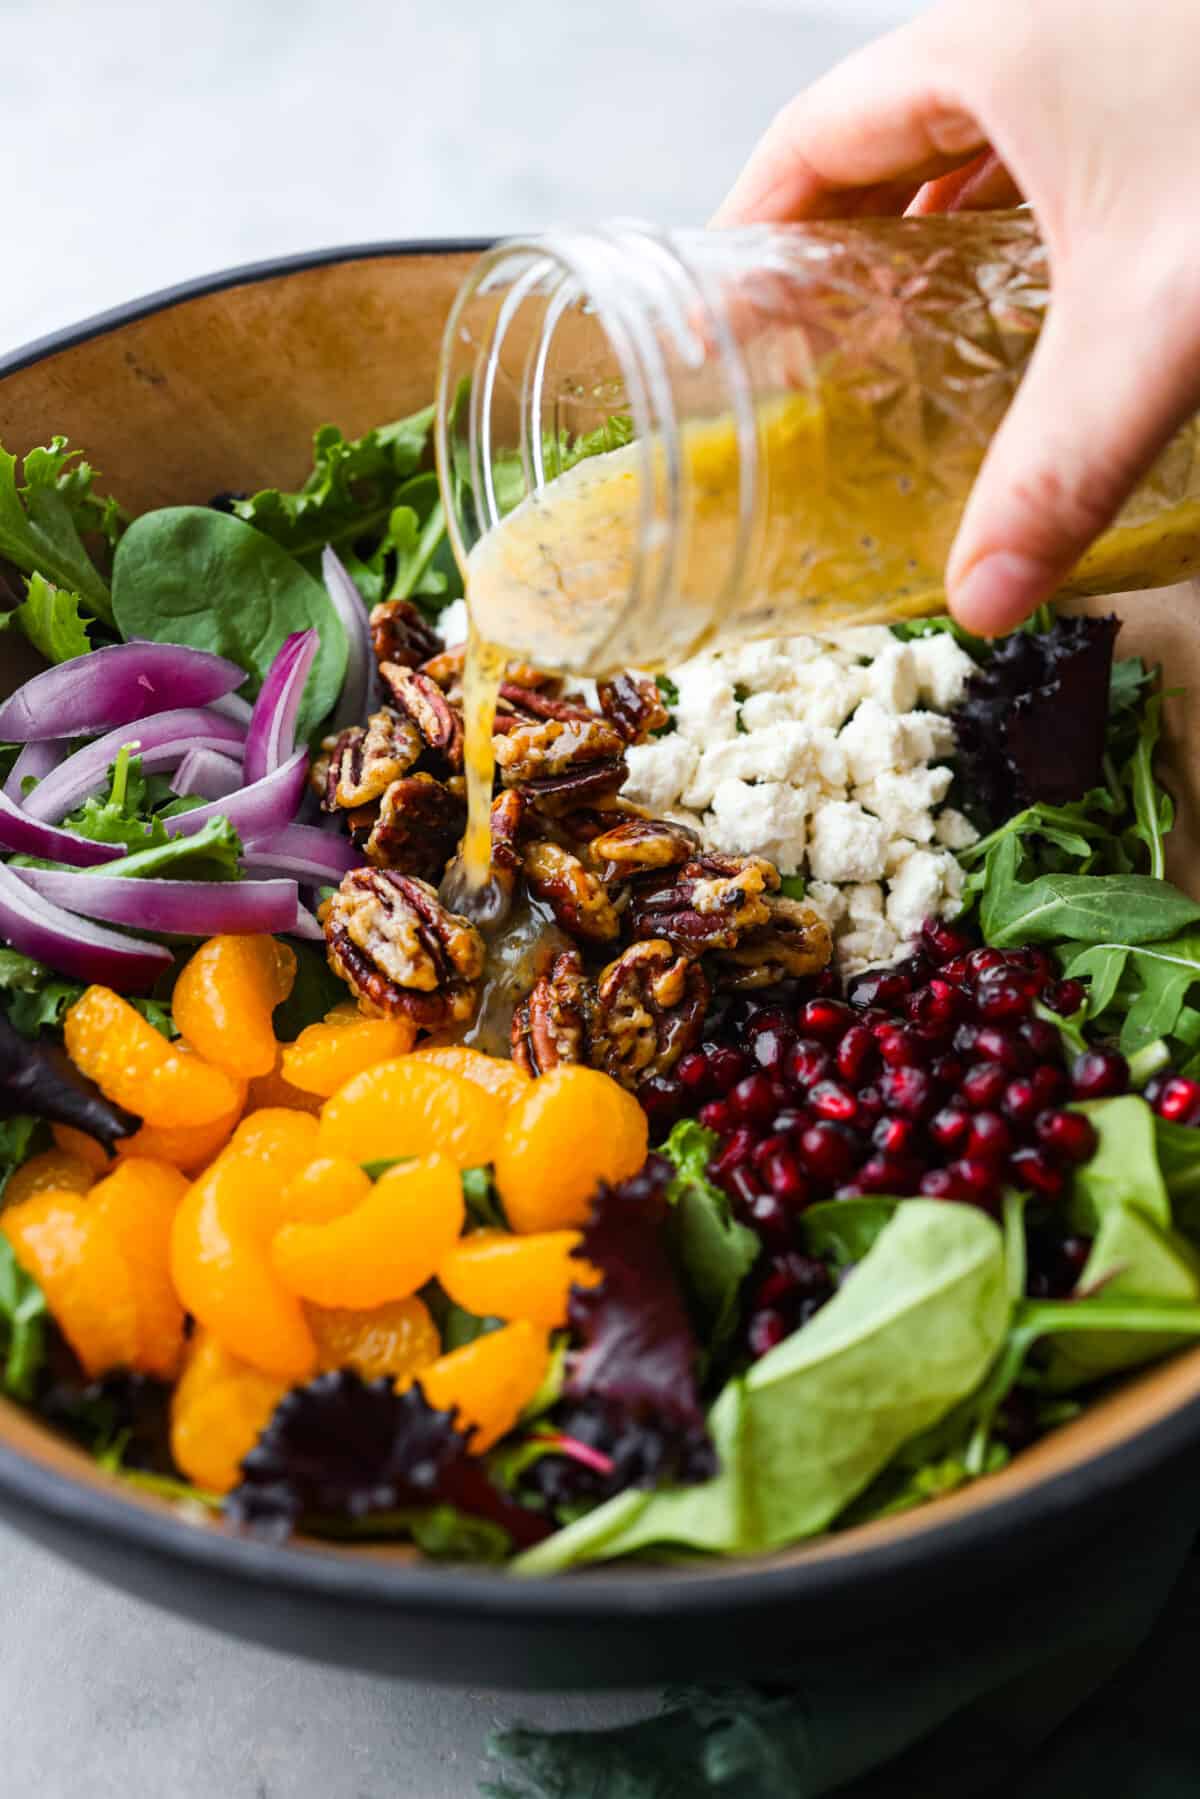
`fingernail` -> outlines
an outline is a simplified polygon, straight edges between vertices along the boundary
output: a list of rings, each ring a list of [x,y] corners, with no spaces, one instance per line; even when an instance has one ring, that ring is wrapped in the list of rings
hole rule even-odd
[[[1023,620],[1053,591],[1056,584],[1052,573],[1046,565],[1032,558],[1009,552],[994,552],[979,559],[952,587],[949,595],[951,611],[963,626],[980,635],[994,635],[1009,630]]]

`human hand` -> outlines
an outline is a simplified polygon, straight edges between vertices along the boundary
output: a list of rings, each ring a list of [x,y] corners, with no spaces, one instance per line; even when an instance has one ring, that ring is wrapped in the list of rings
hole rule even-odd
[[[1080,555],[1108,524],[1174,431],[1200,408],[1200,237],[1193,188],[1200,157],[1200,34],[1193,0],[944,0],[919,18],[854,55],[787,105],[764,135],[713,223],[720,225],[1004,206],[1028,198],[1048,245],[1053,304],[1025,378],[984,460],[949,559],[946,580],[951,610],[967,628],[989,635],[1009,629],[1052,594]]]

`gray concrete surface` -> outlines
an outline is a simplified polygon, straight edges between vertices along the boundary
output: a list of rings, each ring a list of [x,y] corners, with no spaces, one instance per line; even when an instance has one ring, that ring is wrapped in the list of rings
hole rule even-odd
[[[412,235],[490,232],[621,213],[696,223],[710,211],[764,122],[792,91],[873,32],[919,9],[915,0],[601,0],[445,0],[435,7],[404,0],[205,0],[0,0],[0,111],[8,156],[0,232],[0,351],[161,285],[232,264],[331,243]],[[487,1729],[514,1715],[559,1725],[613,1722],[652,1699],[529,1700],[475,1691],[438,1691],[316,1668],[221,1640],[96,1585],[0,1530],[0,1795],[42,1799],[472,1799]]]

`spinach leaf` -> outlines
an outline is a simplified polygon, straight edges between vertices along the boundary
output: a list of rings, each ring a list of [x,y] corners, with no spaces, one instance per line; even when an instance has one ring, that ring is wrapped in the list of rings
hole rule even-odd
[[[672,1207],[668,1227],[675,1256],[683,1272],[685,1284],[704,1325],[704,1340],[710,1359],[718,1359],[736,1331],[740,1312],[739,1297],[744,1279],[758,1258],[760,1247],[756,1234],[734,1218],[728,1196],[708,1179],[706,1168],[715,1148],[716,1136],[692,1120],[681,1120],[672,1130],[662,1151],[677,1169],[667,1194]]]
[[[28,576],[39,574],[54,585],[78,595],[96,617],[111,626],[114,614],[108,586],[91,560],[80,537],[80,523],[85,530],[110,517],[108,510],[90,496],[92,472],[88,464],[75,461],[79,453],[68,451],[66,437],[54,437],[49,447],[31,450],[23,461],[23,485],[17,485],[16,458],[0,447],[0,554]]]
[[[884,1467],[904,1442],[932,1424],[976,1387],[1003,1345],[1009,1317],[1002,1239],[996,1225],[979,1211],[916,1199],[902,1203],[853,1276],[811,1320],[723,1390],[708,1421],[721,1464],[717,1478],[698,1486],[649,1494],[627,1490],[516,1560],[516,1572],[541,1573],[662,1543],[730,1553],[777,1547],[823,1530]]]
[[[1081,1103],[1072,1108],[1087,1117],[1098,1135],[1097,1149],[1089,1161],[1074,1170],[1070,1199],[1070,1217],[1074,1229],[1094,1235],[1108,1210],[1126,1204],[1135,1204],[1145,1216],[1167,1229],[1171,1223],[1171,1209],[1167,1189],[1158,1160],[1155,1116],[1147,1102],[1135,1095],[1122,1096]]]
[[[289,996],[273,1012],[273,1027],[277,1040],[282,1043],[292,1043],[308,1025],[321,1022],[329,1011],[347,999],[347,987],[330,968],[322,950],[309,943],[293,940],[291,946],[296,958],[296,976]]]
[[[40,1287],[20,1266],[7,1238],[0,1236],[0,1361],[4,1365],[0,1383],[10,1396],[28,1402],[33,1396],[34,1382],[45,1354],[44,1327],[48,1309]]]
[[[0,631],[19,630],[37,651],[51,663],[61,663],[86,654],[92,649],[82,611],[84,603],[78,594],[52,585],[36,572],[27,582],[27,597],[18,606],[0,615]]]
[[[1134,945],[1175,935],[1200,918],[1200,904],[1169,883],[1133,873],[1102,876],[1047,874],[1025,883],[1019,879],[1020,844],[1016,838],[1008,835],[994,845],[986,860],[986,881],[979,915],[987,942],[1000,947],[1065,939],[1086,943],[1103,943],[1112,940],[1114,921],[1119,922],[1122,941]]]
[[[829,1261],[840,1271],[862,1261],[894,1214],[900,1201],[892,1197],[865,1195],[841,1200],[821,1201],[807,1208],[800,1216],[798,1226],[807,1253]]]
[[[1085,1293],[1098,1287],[1109,1303],[1119,1297],[1192,1301],[1200,1299],[1200,1259],[1181,1238],[1161,1227],[1133,1205],[1117,1204],[1105,1211],[1078,1284]],[[1104,1333],[1071,1333],[1047,1339],[1048,1361],[1042,1375],[1052,1390],[1069,1390],[1130,1367],[1159,1358],[1180,1345],[1184,1338],[1155,1331]]]
[[[118,546],[114,569],[113,604],[117,623],[124,636],[191,645],[225,656],[247,670],[249,694],[256,694],[286,636],[316,627],[321,644],[303,696],[298,727],[301,737],[311,736],[337,700],[346,671],[347,647],[344,629],[322,585],[271,538],[235,517],[202,507],[173,507],[146,513],[132,524]]]

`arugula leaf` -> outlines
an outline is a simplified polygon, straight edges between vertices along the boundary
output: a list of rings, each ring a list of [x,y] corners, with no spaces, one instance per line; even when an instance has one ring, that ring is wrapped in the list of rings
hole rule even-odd
[[[286,636],[315,627],[321,643],[301,701],[299,736],[310,737],[335,704],[345,675],[347,652],[346,633],[322,584],[269,536],[237,518],[208,508],[182,506],[155,510],[135,520],[119,543],[114,566],[113,606],[118,626],[125,637],[184,644],[223,655],[247,670],[249,694],[257,693]]]
[[[1132,797],[1135,819],[1128,834],[1142,842],[1149,851],[1149,875],[1161,879],[1165,871],[1165,838],[1174,824],[1174,804],[1170,795],[1155,779],[1152,763],[1160,733],[1162,696],[1156,695],[1147,701],[1139,734],[1137,747],[1126,768],[1124,778]]]
[[[1127,1056],[1159,1038],[1177,1033],[1192,984],[1200,980],[1200,933],[1186,933],[1166,941],[1138,946],[1110,942],[1098,944],[1068,959],[1064,971],[1069,977],[1089,979],[1089,1016],[1099,1018],[1115,1002],[1126,1008],[1120,1032],[1120,1047]]]
[[[23,485],[17,485],[16,458],[0,447],[0,554],[28,576],[39,574],[56,586],[78,595],[95,616],[111,626],[113,611],[108,586],[88,555],[78,530],[94,528],[98,511],[101,520],[110,518],[107,509],[91,497],[92,470],[85,462],[75,462],[80,452],[68,451],[66,437],[56,436],[48,447],[31,450],[23,460]]]
[[[1071,1225],[1079,1231],[1094,1235],[1108,1210],[1123,1204],[1136,1204],[1143,1214],[1165,1228],[1171,1225],[1171,1208],[1166,1185],[1159,1165],[1155,1115],[1146,1101],[1136,1095],[1126,1095],[1075,1104],[1072,1108],[1088,1118],[1097,1134],[1098,1144],[1092,1157],[1073,1172],[1070,1200]]]
[[[1102,943],[1111,940],[1114,922],[1119,922],[1122,940],[1133,945],[1171,936],[1200,919],[1200,904],[1167,882],[1135,874],[1096,876],[1060,874],[1042,875],[1027,883],[1019,880],[1020,844],[1014,836],[1005,836],[988,853],[980,919],[987,943],[1000,947],[1065,939],[1086,943]]]
[[[86,654],[93,648],[88,636],[86,621],[80,612],[84,604],[79,594],[52,585],[36,572],[27,582],[27,597],[18,606],[0,615],[0,631],[19,630],[39,653],[52,663],[61,663]]]
[[[363,559],[350,548],[343,553],[344,562],[369,607],[384,599],[410,598],[433,619],[451,599],[462,594],[462,581],[446,536],[446,521],[436,474],[422,472],[400,487],[384,533],[374,550]]]
[[[706,1168],[715,1148],[716,1136],[692,1120],[680,1120],[673,1128],[662,1150],[677,1170],[666,1192],[672,1208],[667,1227],[690,1297],[694,1300],[704,1325],[703,1341],[711,1361],[720,1357],[736,1331],[740,1314],[739,1298],[744,1279],[759,1257],[760,1245],[756,1234],[734,1218],[729,1197],[707,1178]]]
[[[0,1357],[3,1367],[0,1383],[10,1396],[27,1402],[33,1398],[34,1383],[45,1354],[45,1322],[48,1314],[44,1296],[39,1286],[20,1266],[7,1238],[0,1236]]]

